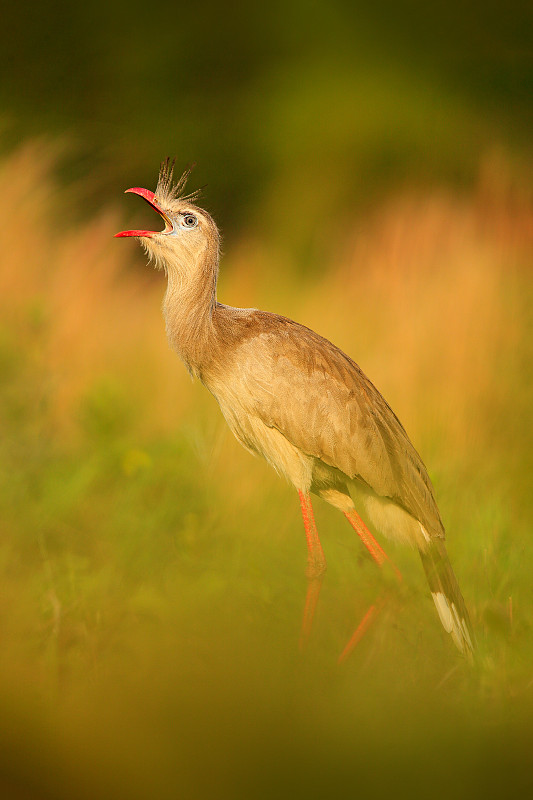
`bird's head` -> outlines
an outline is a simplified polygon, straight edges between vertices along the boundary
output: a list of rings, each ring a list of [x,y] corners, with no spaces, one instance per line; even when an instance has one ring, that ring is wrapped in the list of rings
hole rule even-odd
[[[218,260],[219,236],[216,224],[207,212],[194,204],[200,190],[184,195],[183,191],[192,169],[188,168],[177,182],[173,184],[173,173],[174,163],[167,159],[162,163],[155,192],[139,187],[130,188],[125,192],[139,195],[160,215],[165,225],[163,231],[137,230],[120,231],[114,237],[137,237],[157,267],[163,268],[167,273],[174,268],[181,272],[207,258]]]

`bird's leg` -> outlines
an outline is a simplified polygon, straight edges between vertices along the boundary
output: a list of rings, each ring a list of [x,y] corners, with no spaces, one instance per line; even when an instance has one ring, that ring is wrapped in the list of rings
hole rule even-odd
[[[402,582],[402,574],[389,558],[383,549],[371,533],[355,510],[350,510],[343,512],[350,524],[356,532],[370,553],[372,557],[381,568],[387,560],[391,565],[396,573],[397,580]]]
[[[310,495],[298,490],[308,549],[308,561],[306,573],[308,582],[300,639],[300,650],[304,647],[309,637],[319,597],[326,565],[326,561],[317,531]]]
[[[375,561],[381,568],[387,560],[395,571],[398,582],[402,582],[402,576],[399,570],[390,559],[359,516],[354,509],[343,512],[348,520]],[[382,595],[378,600],[369,607],[339,657],[338,662],[339,664],[345,661],[358,644],[369,628],[375,621],[385,602],[384,598]]]
[[[302,514],[305,530],[308,552],[308,564],[306,573],[308,578],[318,577],[324,573],[326,569],[326,561],[317,531],[310,495],[299,490],[298,492],[300,500]]]
[[[380,611],[383,605],[384,600],[381,597],[376,603],[372,604],[367,610],[356,629],[347,643],[338,659],[339,664],[343,663],[357,645],[373,622]]]

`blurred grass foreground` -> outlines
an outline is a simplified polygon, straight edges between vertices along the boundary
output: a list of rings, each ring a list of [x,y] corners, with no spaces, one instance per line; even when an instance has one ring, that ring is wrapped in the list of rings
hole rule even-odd
[[[305,588],[305,545],[296,497],[267,467],[244,452],[230,436],[210,395],[191,380],[166,344],[160,309],[164,278],[144,267],[141,249],[111,237],[121,226],[117,199],[84,224],[63,224],[76,197],[53,182],[54,148],[30,141],[0,164],[0,201],[5,233],[0,260],[0,469],[2,600],[0,615],[0,675],[2,798],[380,797],[387,793],[435,798],[509,796],[531,789],[531,726],[533,719],[531,476],[531,267],[533,252],[533,198],[500,155],[481,158],[477,186],[467,192],[442,188],[397,191],[352,220],[342,240],[331,242],[328,259],[308,277],[289,255],[246,233],[232,242],[222,261],[220,300],[279,311],[317,329],[352,355],[389,399],[430,469],[448,534],[449,550],[477,631],[481,662],[472,670],[460,659],[440,627],[415,553],[389,548],[405,575],[405,586],[342,669],[335,660],[382,581],[339,514],[316,502],[317,518],[329,566],[312,641],[304,656],[296,648]]]

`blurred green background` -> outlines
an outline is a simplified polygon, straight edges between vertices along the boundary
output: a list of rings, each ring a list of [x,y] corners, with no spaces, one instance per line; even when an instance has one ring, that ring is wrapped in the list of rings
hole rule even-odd
[[[533,57],[531,4],[400,3],[294,2],[257,5],[106,3],[84,5],[53,2],[35,8],[4,7],[0,66],[0,201],[4,233],[0,258],[0,554],[2,598],[0,617],[1,794],[7,798],[227,798],[364,796],[455,797],[527,796],[531,791],[530,734],[533,717],[531,474],[533,192],[532,187]],[[377,623],[343,666],[336,660],[362,615],[386,585],[340,515],[316,501],[316,517],[329,566],[311,642],[303,655],[296,648],[305,592],[305,546],[296,493],[233,441],[211,396],[189,378],[166,344],[160,309],[164,278],[148,269],[136,242],[113,240],[115,231],[154,221],[151,212],[121,193],[128,185],[155,186],[159,161],[176,154],[178,167],[197,161],[190,189],[207,183],[202,200],[221,225],[224,238],[220,300],[279,311],[316,329],[353,356],[387,397],[428,465],[448,532],[449,550],[479,638],[479,660],[473,669],[460,659],[437,620],[416,553],[388,547],[406,580],[393,592]]]

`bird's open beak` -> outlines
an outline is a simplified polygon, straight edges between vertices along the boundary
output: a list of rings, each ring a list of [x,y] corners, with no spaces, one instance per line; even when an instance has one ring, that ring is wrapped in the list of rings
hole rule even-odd
[[[140,196],[161,216],[165,223],[165,229],[162,231],[134,230],[123,231],[115,234],[115,237],[142,237],[149,238],[155,235],[169,233],[174,229],[171,221],[155,200],[155,194],[149,190],[143,188],[135,187],[125,191],[125,193],[133,193]]]

